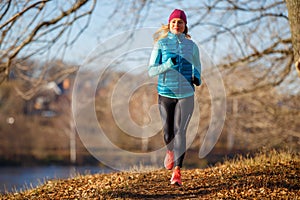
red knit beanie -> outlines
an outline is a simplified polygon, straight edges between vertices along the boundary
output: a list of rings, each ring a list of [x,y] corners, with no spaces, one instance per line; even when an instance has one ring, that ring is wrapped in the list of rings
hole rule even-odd
[[[177,9],[176,9],[170,14],[169,19],[169,24],[170,22],[173,18],[178,18],[182,19],[185,23],[186,25],[187,23],[187,21],[186,16],[183,10]]]

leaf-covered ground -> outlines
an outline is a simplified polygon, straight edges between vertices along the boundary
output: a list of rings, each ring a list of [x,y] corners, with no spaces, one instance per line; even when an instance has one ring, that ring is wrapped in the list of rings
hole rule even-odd
[[[169,185],[169,180],[172,172],[164,169],[155,170],[144,172],[122,172],[107,174],[102,174],[79,176],[73,179],[48,181],[43,185],[39,187],[19,193],[10,193],[0,196],[0,199],[300,199],[300,159],[299,154],[283,153],[272,152],[270,153],[260,154],[253,158],[241,159],[243,158],[228,161],[221,165],[205,169],[182,170],[183,187]]]

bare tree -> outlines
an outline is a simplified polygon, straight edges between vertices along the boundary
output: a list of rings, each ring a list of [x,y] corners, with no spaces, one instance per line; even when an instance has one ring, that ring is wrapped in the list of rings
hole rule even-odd
[[[88,27],[91,15],[95,7],[96,1],[82,0],[55,1],[47,0],[28,0],[24,1],[16,0],[5,0],[0,2],[0,28],[1,32],[0,39],[0,45],[1,49],[0,54],[0,83],[8,79],[10,73],[14,67],[24,69],[21,62],[33,56],[47,52],[62,40],[64,40],[57,49],[61,50],[60,54],[64,54],[64,51],[75,42],[85,29]],[[32,79],[36,86],[41,85],[47,69],[39,69],[39,74],[38,75],[27,74],[27,77],[22,76],[28,80]]]
[[[287,7],[288,11],[289,15],[288,13],[290,23],[290,27],[292,36],[292,41],[293,45],[294,53],[295,66],[298,73],[298,76],[300,76],[300,30],[300,11],[299,13],[300,1],[298,0],[286,0]]]
[[[261,89],[268,89],[282,84],[291,73],[292,59],[293,61],[290,33],[286,26],[288,26],[288,19],[285,4],[283,0],[267,1],[240,1],[232,0],[222,1],[216,0],[214,1],[207,1],[201,9],[205,11],[200,15],[195,15],[196,22],[190,25],[192,29],[198,26],[206,28],[211,31],[206,31],[202,28],[203,32],[208,32],[207,36],[202,41],[202,43],[211,45],[211,55],[223,56],[216,61],[220,68],[225,70],[226,74],[229,75],[238,68],[242,69],[245,67],[249,68],[255,78],[252,83],[246,85],[238,90],[232,90],[230,94],[236,94],[252,92]],[[240,80],[236,80],[238,84]]]

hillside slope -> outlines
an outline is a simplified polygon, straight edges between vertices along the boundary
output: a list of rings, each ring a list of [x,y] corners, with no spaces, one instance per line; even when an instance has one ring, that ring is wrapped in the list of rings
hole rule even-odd
[[[48,181],[42,186],[19,193],[0,195],[0,199],[103,199],[300,199],[300,155],[283,152],[279,153],[274,151],[274,152],[259,154],[253,158],[240,158],[228,161],[217,166],[205,169],[182,170],[183,187],[172,186],[168,183],[172,172],[164,169],[155,170],[143,172],[122,172],[107,174],[102,174],[79,176],[75,178],[66,180],[56,180]]]

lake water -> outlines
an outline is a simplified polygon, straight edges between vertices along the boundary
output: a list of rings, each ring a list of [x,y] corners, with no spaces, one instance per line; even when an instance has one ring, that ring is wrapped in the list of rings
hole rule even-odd
[[[42,184],[47,180],[56,179],[63,179],[70,178],[80,175],[102,173],[108,173],[114,171],[108,168],[103,168],[95,166],[44,166],[40,167],[0,167],[0,193],[9,192],[13,192],[17,191],[30,189],[38,186]]]

